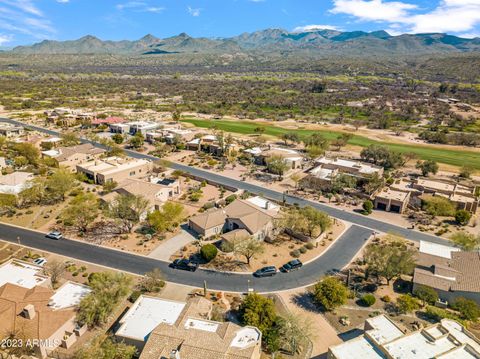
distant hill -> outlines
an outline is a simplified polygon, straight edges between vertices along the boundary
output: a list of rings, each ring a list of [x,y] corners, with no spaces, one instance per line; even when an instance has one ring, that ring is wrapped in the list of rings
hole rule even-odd
[[[290,32],[280,29],[268,29],[251,33],[246,33],[230,38],[195,38],[183,33],[169,38],[161,39],[149,34],[136,41],[104,41],[90,35],[81,38],[77,40],[63,41],[46,40],[30,46],[17,46],[11,52],[21,54],[121,54],[130,55],[153,54],[186,53],[219,54],[260,53],[292,53],[318,55],[349,55],[353,56],[376,55],[414,55],[480,51],[480,38],[468,39],[442,33],[420,34],[405,34],[397,36],[392,36],[385,31],[364,32],[362,31],[344,32],[332,30],[320,30],[305,32]]]

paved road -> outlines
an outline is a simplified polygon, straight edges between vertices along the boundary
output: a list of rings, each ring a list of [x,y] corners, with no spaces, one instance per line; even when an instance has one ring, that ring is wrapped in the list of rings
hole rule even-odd
[[[378,220],[367,217],[363,215],[342,210],[322,203],[306,200],[295,196],[285,195],[281,192],[273,190],[246,182],[234,179],[215,173],[197,168],[184,165],[177,163],[172,163],[171,167],[191,174],[217,183],[226,186],[246,190],[254,194],[259,194],[270,199],[278,201],[285,201],[290,204],[296,203],[301,206],[311,206],[323,211],[336,218],[383,233],[395,233],[414,241],[418,241],[422,240],[432,242],[445,244],[449,241],[438,237],[402,227]],[[32,129],[49,134],[53,136],[60,136],[59,132],[54,131],[35,126],[25,124],[19,121],[0,117],[0,121],[7,122],[32,128]],[[150,155],[128,150],[124,151],[131,157],[151,160],[155,162],[158,158]],[[100,144],[86,139],[83,141],[99,147],[105,147]]]
[[[45,238],[43,234],[23,228],[15,227],[0,223],[0,239],[17,244],[18,236],[22,245],[100,265],[137,274],[143,274],[155,268],[159,268],[164,274],[167,281],[198,287],[202,287],[205,280],[209,289],[239,292],[247,292],[248,286],[259,292],[271,292],[298,288],[312,284],[322,276],[333,270],[339,270],[348,264],[369,238],[372,230],[352,225],[320,258],[307,264],[299,270],[291,273],[278,273],[275,277],[263,278],[256,278],[248,274],[237,274],[209,271],[200,269],[193,273],[170,269],[167,262],[125,252],[66,239],[58,241]]]

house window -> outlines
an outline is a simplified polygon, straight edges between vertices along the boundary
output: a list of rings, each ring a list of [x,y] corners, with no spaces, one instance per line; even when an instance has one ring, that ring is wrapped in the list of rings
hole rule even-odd
[[[133,171],[129,173],[129,176],[134,176],[135,175],[135,171]]]

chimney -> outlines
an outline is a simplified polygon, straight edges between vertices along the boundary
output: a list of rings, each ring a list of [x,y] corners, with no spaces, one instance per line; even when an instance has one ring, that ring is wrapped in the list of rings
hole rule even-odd
[[[22,312],[22,315],[27,319],[32,320],[35,316],[36,314],[34,306],[35,305],[29,304],[26,306],[25,306]]]
[[[181,359],[179,350],[172,350],[170,354],[170,359]]]

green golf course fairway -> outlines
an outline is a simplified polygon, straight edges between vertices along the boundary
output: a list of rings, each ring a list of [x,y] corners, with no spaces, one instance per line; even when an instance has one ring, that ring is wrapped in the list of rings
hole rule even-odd
[[[433,145],[421,145],[390,143],[372,140],[362,136],[354,135],[348,143],[355,146],[366,147],[373,144],[385,146],[392,150],[403,153],[411,152],[417,154],[418,157],[424,160],[430,160],[449,165],[460,167],[464,165],[468,165],[480,171],[480,153],[472,151],[437,148]],[[262,127],[265,129],[264,134],[279,137],[283,134],[289,132],[297,132],[301,138],[319,132],[326,138],[332,140],[339,136],[341,132],[325,130],[310,130],[302,129],[292,130],[270,125],[258,124],[248,121],[240,121],[236,122],[224,120],[214,120],[192,119],[182,119],[182,122],[190,123],[197,127],[204,128],[214,128],[227,132],[243,134],[255,134],[255,128]]]

